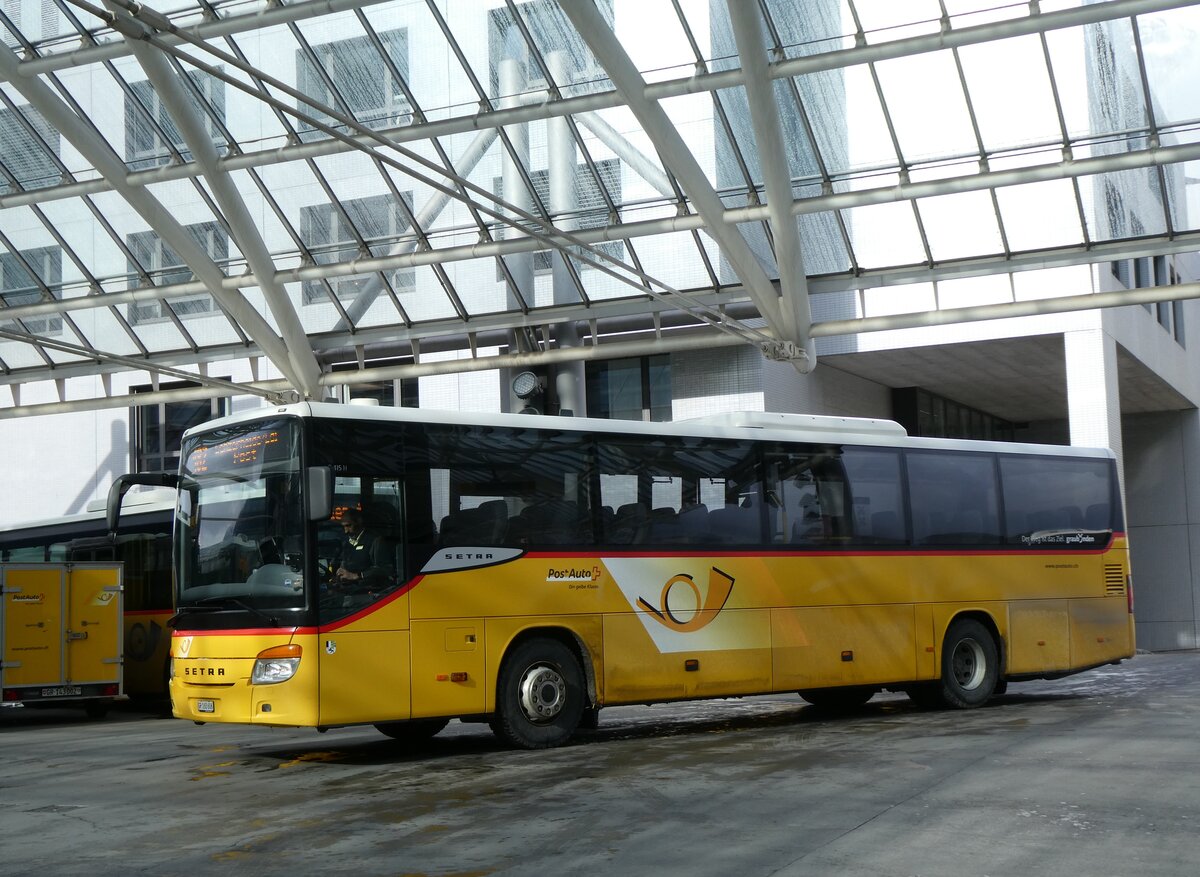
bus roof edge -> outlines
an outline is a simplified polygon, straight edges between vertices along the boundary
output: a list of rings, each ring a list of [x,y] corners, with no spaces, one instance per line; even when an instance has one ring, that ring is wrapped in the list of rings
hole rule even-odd
[[[676,422],[728,427],[782,429],[814,433],[835,433],[839,435],[857,435],[907,437],[906,429],[895,421],[881,419],[751,411],[747,412],[729,412],[690,418]]]

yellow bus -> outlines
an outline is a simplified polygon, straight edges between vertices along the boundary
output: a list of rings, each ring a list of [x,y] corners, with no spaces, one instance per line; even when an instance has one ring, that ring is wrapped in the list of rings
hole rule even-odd
[[[1011,681],[1059,676],[1131,657],[1135,649],[1129,564],[1115,459],[1109,450],[911,438],[889,421],[759,413],[713,417],[667,424],[299,404],[223,419],[192,430],[184,438],[175,527],[176,594],[170,691],[174,715],[191,721],[322,727],[368,724],[400,740],[436,734],[451,718],[488,723],[505,742],[533,749],[561,744],[605,706],[790,692],[827,708],[860,705],[881,690],[903,691],[925,706],[979,707]],[[351,583],[338,582],[343,526],[347,509],[361,510],[373,553]]]
[[[104,503],[90,505],[85,512],[32,522],[0,531],[0,563],[122,563],[124,619],[122,671],[125,693],[133,697],[166,698],[170,635],[167,623],[172,615],[172,524],[176,502],[175,491],[161,488],[128,494],[120,531],[114,534],[107,528]]]

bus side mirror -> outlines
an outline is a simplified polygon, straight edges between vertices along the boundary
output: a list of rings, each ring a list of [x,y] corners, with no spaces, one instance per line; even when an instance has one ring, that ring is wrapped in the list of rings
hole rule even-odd
[[[306,487],[309,503],[309,520],[317,521],[327,519],[331,516],[333,508],[333,476],[331,467],[309,467],[306,471]]]
[[[115,537],[118,526],[123,498],[130,488],[135,485],[164,486],[175,488],[178,484],[178,477],[175,473],[167,472],[157,472],[153,473],[135,473],[118,476],[110,487],[106,508],[106,523],[110,537]]]

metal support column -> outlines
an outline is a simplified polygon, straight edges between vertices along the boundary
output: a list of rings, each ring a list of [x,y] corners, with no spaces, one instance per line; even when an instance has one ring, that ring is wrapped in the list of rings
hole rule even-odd
[[[563,10],[603,66],[619,92],[673,172],[704,222],[706,233],[712,236],[746,288],[753,302],[781,344],[780,359],[804,357],[803,345],[794,328],[783,320],[778,294],[746,241],[737,229],[726,226],[723,221],[724,205],[693,154],[660,105],[646,96],[646,83],[627,53],[591,2],[563,4]]]
[[[504,201],[520,210],[530,212],[532,208],[532,196],[525,183],[520,164],[529,167],[529,140],[527,123],[519,123],[503,128],[511,149],[505,150],[502,165],[502,189]],[[498,80],[501,107],[519,106],[528,80],[524,46],[513,29],[509,29],[504,38],[503,56],[498,66]],[[512,286],[507,287],[507,309],[518,309],[520,301],[533,302],[534,278],[533,256],[531,252],[522,252],[506,258],[506,263]],[[513,391],[514,372],[504,367],[500,370],[502,410],[514,412],[522,410],[526,402]],[[529,348],[515,328],[509,334],[509,352],[526,352]],[[524,237],[522,233],[511,227],[505,230],[505,236]]]
[[[184,262],[206,288],[298,389],[306,383],[292,367],[284,344],[262,317],[239,292],[228,292],[222,285],[224,274],[164,205],[144,188],[131,186],[126,180],[127,168],[108,143],[82,122],[41,79],[26,79],[17,75],[18,58],[10,48],[0,44],[0,75],[48,120],[93,166]]]
[[[162,104],[169,112],[209,186],[282,334],[290,370],[302,381],[296,388],[304,398],[320,398],[319,380],[321,371],[298,315],[282,284],[277,281],[275,263],[241,195],[229,176],[218,165],[218,153],[182,83],[161,54],[147,42],[130,40],[133,52],[155,89]],[[116,14],[121,14],[118,7],[105,0],[107,6]],[[142,27],[149,33],[145,25],[130,21],[130,27]]]
[[[555,118],[547,121],[550,204],[551,216],[558,217],[556,225],[568,231],[574,231],[577,221],[564,218],[577,209],[579,200],[576,179],[577,156],[575,142],[566,118]],[[581,360],[553,365],[552,371],[559,413],[569,412],[575,416],[586,416],[585,381],[585,366]],[[561,251],[553,251],[552,256],[553,304],[560,306],[578,303],[578,298],[565,256]],[[552,81],[561,84],[570,80],[570,58],[563,50],[547,53],[546,60]],[[578,348],[581,344],[580,334],[574,320],[554,324],[553,333],[559,349]]]
[[[737,0],[726,0],[741,61],[753,128],[765,182],[766,203],[780,277],[782,318],[795,334],[797,344],[804,348],[805,356],[792,361],[801,372],[811,372],[816,364],[816,347],[811,335],[811,313],[801,244],[796,222],[791,215],[791,204],[794,199],[782,128],[778,115],[778,106],[768,74],[765,46],[758,5]]]

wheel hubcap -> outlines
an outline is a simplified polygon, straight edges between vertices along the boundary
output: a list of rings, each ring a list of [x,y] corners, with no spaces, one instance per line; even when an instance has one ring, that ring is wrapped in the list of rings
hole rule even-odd
[[[987,670],[986,660],[982,646],[976,641],[972,639],[964,639],[957,644],[952,656],[952,668],[955,680],[963,690],[974,690],[982,684]]]
[[[521,708],[526,718],[535,723],[549,723],[563,710],[566,698],[566,684],[561,674],[553,666],[537,665],[526,670],[520,681],[518,692]]]

